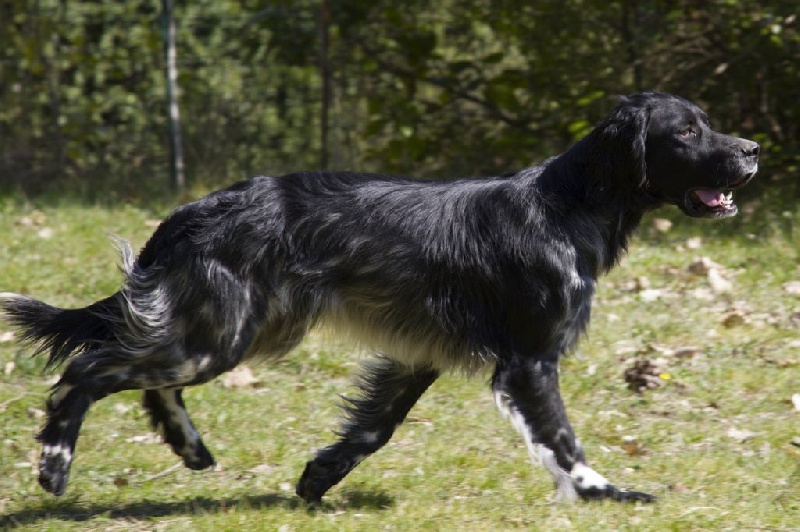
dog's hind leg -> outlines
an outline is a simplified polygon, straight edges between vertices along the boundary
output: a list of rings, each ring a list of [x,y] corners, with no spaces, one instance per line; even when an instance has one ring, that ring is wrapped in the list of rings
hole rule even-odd
[[[215,464],[215,460],[204,444],[199,434],[192,423],[189,417],[182,399],[182,388],[162,388],[143,391],[143,406],[148,412],[153,430],[161,434],[164,440],[183,461],[188,468],[195,470],[205,469]]]
[[[133,389],[146,389],[145,407],[150,411],[152,423],[164,423],[164,437],[182,457],[189,468],[202,468],[212,464],[213,460],[191,424],[181,401],[179,390],[181,386],[206,382],[227,368],[203,363],[204,357],[199,363],[183,358],[183,363],[177,364],[164,355],[161,366],[151,363],[131,366],[107,353],[90,351],[79,355],[70,362],[47,402],[47,419],[37,438],[43,446],[39,469],[39,482],[44,489],[56,495],[64,494],[80,428],[86,413],[93,403],[116,392]]]
[[[557,362],[553,360],[529,359],[516,359],[498,363],[492,382],[495,401],[501,413],[509,418],[514,426],[524,438],[531,458],[543,464],[554,478],[559,498],[570,500],[579,496],[585,499],[608,498],[618,501],[633,501],[652,502],[656,498],[646,493],[618,489],[602,476],[587,465],[583,451],[569,423],[559,390]]]
[[[368,365],[357,383],[363,395],[358,399],[348,399],[345,405],[346,419],[338,434],[340,438],[338,442],[319,451],[313,460],[309,461],[296,487],[296,493],[308,503],[318,503],[326,492],[341,480],[364,459],[381,448],[391,437],[398,425],[402,423],[407,414],[422,394],[439,376],[438,371],[429,368],[413,369],[387,358],[380,358],[375,362]]]
[[[108,395],[106,382],[100,382],[99,380],[85,381],[78,384],[69,384],[62,379],[56,386],[47,402],[47,418],[44,426],[37,436],[37,440],[43,444],[39,465],[39,483],[47,491],[59,496],[63,494],[66,488],[70,467],[73,459],[77,438],[86,413],[92,404]]]

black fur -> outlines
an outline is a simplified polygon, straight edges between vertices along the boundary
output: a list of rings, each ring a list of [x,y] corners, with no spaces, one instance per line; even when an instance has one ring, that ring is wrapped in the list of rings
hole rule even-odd
[[[493,368],[492,389],[498,406],[524,437],[531,456],[542,461],[553,476],[560,496],[651,501],[649,494],[619,490],[586,465],[584,454],[567,418],[558,387],[558,359],[572,348],[588,325],[595,280],[618,261],[644,212],[671,203],[693,217],[727,217],[736,214],[736,206],[719,192],[739,187],[754,176],[757,166],[757,144],[711,131],[704,113],[685,99],[661,93],[644,93],[625,98],[597,128],[562,155],[508,176],[435,182],[372,174],[332,172],[303,172],[280,177],[256,177],[179,208],[161,224],[137,258],[123,245],[124,284],[119,292],[82,310],[60,310],[21,296],[6,294],[1,305],[9,319],[41,351],[50,351],[49,365],[68,364],[48,401],[48,417],[40,436],[43,446],[39,483],[54,494],[63,494],[82,417],[93,402],[120,390],[141,389],[153,424],[190,468],[203,468],[215,463],[188,417],[181,399],[181,388],[207,381],[250,357],[280,357],[292,349],[315,324],[323,323],[380,354],[358,381],[363,396],[349,401],[339,440],[309,461],[296,490],[306,501],[317,501],[358,463],[386,443],[418,398],[443,371]]]

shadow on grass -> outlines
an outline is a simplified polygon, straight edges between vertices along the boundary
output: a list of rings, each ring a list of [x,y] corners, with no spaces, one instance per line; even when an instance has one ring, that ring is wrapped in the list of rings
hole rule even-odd
[[[181,515],[225,513],[234,508],[259,510],[274,507],[311,513],[324,513],[343,509],[352,510],[382,510],[393,506],[394,502],[393,498],[382,492],[367,492],[349,489],[341,492],[340,501],[333,503],[323,502],[320,506],[310,507],[297,497],[280,494],[269,494],[218,499],[199,497],[178,502],[161,502],[141,501],[124,504],[82,504],[75,500],[47,501],[35,507],[26,509],[0,516],[0,529],[6,530],[33,524],[46,520],[72,521],[77,523],[89,521],[98,516],[114,519],[142,520]]]

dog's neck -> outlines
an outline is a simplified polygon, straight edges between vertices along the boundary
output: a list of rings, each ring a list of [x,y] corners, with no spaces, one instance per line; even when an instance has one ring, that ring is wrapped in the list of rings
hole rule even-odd
[[[611,269],[621,258],[626,251],[628,240],[641,221],[645,213],[660,206],[662,202],[650,194],[645,187],[636,186],[633,170],[629,164],[609,158],[607,153],[597,153],[601,149],[597,142],[590,142],[587,137],[563,154],[548,161],[546,166],[530,185],[538,189],[545,198],[554,198],[544,206],[552,215],[562,219],[572,219],[573,223],[563,224],[562,227],[574,228],[572,238],[577,250],[593,268],[592,274],[595,278]]]

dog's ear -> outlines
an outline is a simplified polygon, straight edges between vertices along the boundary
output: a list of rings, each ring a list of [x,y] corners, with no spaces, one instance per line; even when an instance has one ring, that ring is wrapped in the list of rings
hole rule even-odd
[[[637,188],[645,188],[647,181],[646,142],[649,124],[650,114],[650,109],[646,107],[638,108],[634,116],[633,132],[632,153],[634,158],[633,163],[633,175]]]
[[[594,141],[596,145],[595,157],[603,159],[603,163],[600,167],[602,174],[594,177],[595,185],[606,186],[610,185],[626,192],[645,188],[647,181],[646,142],[651,109],[644,101],[635,97],[620,97],[617,106],[595,130]]]

